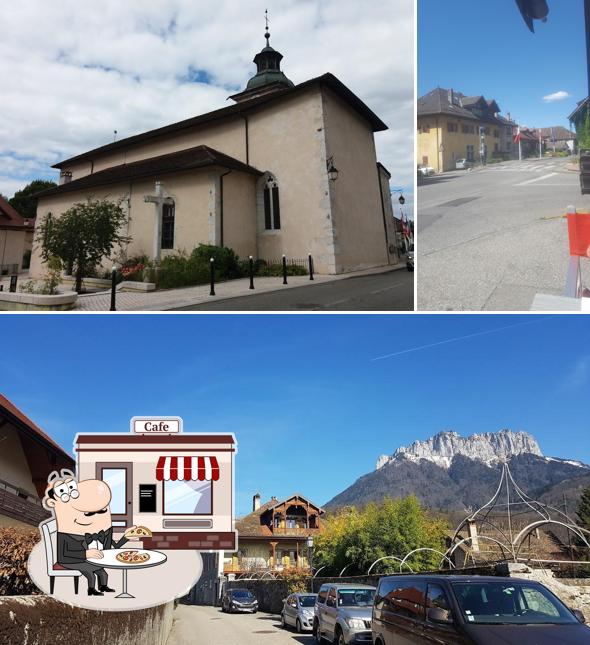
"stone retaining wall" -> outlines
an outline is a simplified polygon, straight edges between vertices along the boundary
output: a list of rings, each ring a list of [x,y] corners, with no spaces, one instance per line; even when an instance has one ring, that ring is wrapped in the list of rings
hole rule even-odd
[[[126,645],[165,645],[172,627],[174,606],[173,602],[146,609],[129,612],[100,612],[72,607],[46,596],[0,596],[0,644],[57,645]]]

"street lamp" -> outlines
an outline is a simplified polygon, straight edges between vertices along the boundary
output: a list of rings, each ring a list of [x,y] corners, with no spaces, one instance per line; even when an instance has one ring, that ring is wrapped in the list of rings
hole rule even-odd
[[[405,199],[402,194],[401,196],[400,194],[399,200],[398,200],[401,206],[402,204],[402,207],[405,203]]]
[[[334,160],[333,156],[332,156],[327,159],[326,165],[327,163],[327,170],[328,176],[331,181],[335,181],[338,177],[339,172],[335,166],[334,164]]]

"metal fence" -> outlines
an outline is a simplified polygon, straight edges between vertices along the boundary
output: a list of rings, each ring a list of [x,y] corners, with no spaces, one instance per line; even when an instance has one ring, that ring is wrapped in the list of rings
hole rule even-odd
[[[292,258],[286,257],[286,262],[287,266],[296,266],[301,267],[307,270],[308,268],[308,258]],[[277,258],[258,258],[258,261],[264,262],[269,266],[282,266],[283,260],[282,256]]]
[[[6,275],[17,274],[19,271],[19,265],[17,264],[4,264],[0,265],[0,275]]]

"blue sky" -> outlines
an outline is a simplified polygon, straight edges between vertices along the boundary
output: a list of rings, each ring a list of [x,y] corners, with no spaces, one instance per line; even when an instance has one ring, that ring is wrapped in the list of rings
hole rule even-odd
[[[586,62],[583,0],[548,0],[550,11],[546,24],[535,20],[535,35],[528,31],[514,0],[475,1],[471,0],[418,0],[418,97],[439,86],[446,89],[451,87],[467,95],[483,95],[498,102],[504,114],[508,112],[527,127],[569,126],[567,118],[578,102],[587,96]],[[543,97],[566,91],[570,96],[561,100],[546,102]]]
[[[3,320],[3,347],[0,370],[3,393],[69,451],[76,432],[127,432],[133,415],[178,415],[184,417],[185,431],[235,432],[239,446],[237,461],[237,513],[247,513],[256,490],[266,499],[299,491],[321,505],[373,468],[379,455],[449,428],[463,435],[506,428],[532,432],[546,455],[590,461],[588,392],[590,384],[590,320],[585,316],[419,315],[388,315],[4,315]],[[444,343],[375,361],[385,355],[442,342]]]

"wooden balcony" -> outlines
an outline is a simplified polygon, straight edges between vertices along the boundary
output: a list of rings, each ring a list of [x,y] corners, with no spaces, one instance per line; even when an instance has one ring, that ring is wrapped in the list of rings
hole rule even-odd
[[[42,521],[50,517],[50,513],[43,508],[39,499],[33,495],[6,482],[0,479],[0,514],[2,514],[33,526],[37,526]]]

